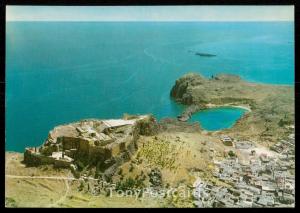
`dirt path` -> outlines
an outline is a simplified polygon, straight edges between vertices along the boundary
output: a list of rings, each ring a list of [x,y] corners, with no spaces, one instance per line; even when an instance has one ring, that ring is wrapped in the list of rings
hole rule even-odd
[[[6,175],[4,176],[8,178],[25,179],[46,179],[63,180],[79,180],[81,179],[77,179],[72,177],[68,177],[54,176],[28,176],[12,175]],[[89,177],[85,179],[94,180],[98,181],[98,179],[93,178]]]
[[[78,179],[70,177],[66,177],[54,176],[27,176],[11,175],[4,175],[8,178],[12,178],[25,179],[48,179],[63,180],[78,180]]]
[[[46,207],[57,207],[58,204],[64,201],[68,194],[70,190],[70,187],[67,179],[63,179],[65,180],[66,190],[64,194],[64,195],[61,196],[60,199],[53,203]]]

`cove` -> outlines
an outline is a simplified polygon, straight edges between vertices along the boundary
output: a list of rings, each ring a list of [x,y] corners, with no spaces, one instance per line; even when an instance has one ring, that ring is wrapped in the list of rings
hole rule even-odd
[[[189,122],[193,122],[198,121],[203,129],[210,131],[215,131],[230,128],[235,124],[237,120],[241,118],[247,110],[245,109],[234,107],[216,107],[218,108],[213,108],[202,110],[199,112],[194,114],[189,121]]]

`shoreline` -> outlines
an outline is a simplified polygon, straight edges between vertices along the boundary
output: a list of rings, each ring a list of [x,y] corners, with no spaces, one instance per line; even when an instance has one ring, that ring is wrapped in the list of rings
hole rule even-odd
[[[214,108],[227,107],[240,108],[245,110],[249,112],[252,112],[251,108],[249,107],[244,106],[240,105],[236,105],[226,104],[218,105],[210,103],[205,105],[207,106],[205,107],[210,108]],[[201,111],[200,109],[199,113]]]
[[[246,114],[252,112],[252,111],[250,108],[250,107],[239,105],[232,105],[232,103],[226,104],[221,104],[219,105],[215,104],[209,103],[205,105],[204,104],[203,108],[199,108],[199,106],[195,105],[191,105],[186,108],[181,114],[182,115],[177,116],[177,119],[180,121],[185,122],[189,120],[194,116],[192,115],[199,113],[204,110],[209,109],[227,107],[234,108],[238,108],[246,110],[247,112],[243,113]]]

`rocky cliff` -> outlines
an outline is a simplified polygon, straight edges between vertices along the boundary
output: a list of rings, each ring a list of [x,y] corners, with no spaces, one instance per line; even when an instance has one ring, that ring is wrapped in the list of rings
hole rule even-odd
[[[171,90],[170,95],[178,102],[188,105],[195,104],[200,105],[198,104],[216,103],[216,104],[235,101],[250,101],[247,99],[250,99],[249,95],[243,95],[244,92],[242,88],[246,83],[238,76],[226,74],[220,74],[216,76],[213,76],[209,79],[204,77],[199,74],[193,73],[189,73],[176,80],[175,84]],[[222,99],[222,101],[219,100]]]

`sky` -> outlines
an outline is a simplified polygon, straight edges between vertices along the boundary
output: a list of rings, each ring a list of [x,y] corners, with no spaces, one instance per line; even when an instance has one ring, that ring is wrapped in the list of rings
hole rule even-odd
[[[289,6],[6,6],[6,20],[9,21],[294,21],[294,6]]]

